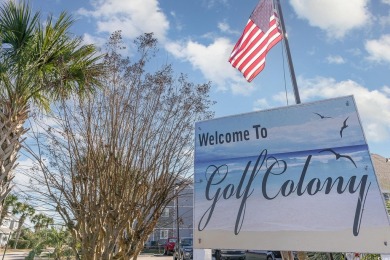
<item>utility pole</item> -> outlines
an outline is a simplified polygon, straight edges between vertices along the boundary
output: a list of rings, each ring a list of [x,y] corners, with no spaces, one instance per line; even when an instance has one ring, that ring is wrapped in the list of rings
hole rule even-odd
[[[176,244],[177,246],[178,260],[182,259],[181,258],[180,249],[180,239],[179,222],[179,207],[178,205],[179,201],[178,196],[179,198],[179,191],[178,193],[179,187],[177,186],[175,187],[176,199],[176,222],[177,236],[177,240]]]
[[[10,232],[8,237],[7,238],[7,239],[4,251],[3,253],[2,260],[4,260],[5,255],[7,250],[8,244],[12,234],[12,232]]]

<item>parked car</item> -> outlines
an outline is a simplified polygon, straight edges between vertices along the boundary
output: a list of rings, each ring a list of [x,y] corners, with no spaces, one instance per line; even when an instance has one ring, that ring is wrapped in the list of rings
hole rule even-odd
[[[156,241],[158,247],[162,247],[166,244],[167,240],[168,239],[160,239]]]
[[[214,253],[215,255],[215,259],[218,260],[234,260],[232,259],[241,260],[245,260],[246,256],[245,251],[241,250],[229,250],[219,249],[215,249]]]
[[[175,260],[178,260],[180,255],[180,259],[183,260],[188,260],[193,259],[193,238],[189,237],[184,237],[186,238],[181,238],[180,241],[179,245],[177,244],[176,243],[175,250],[173,255],[173,259]]]
[[[258,260],[282,260],[281,252],[279,251],[260,250],[248,250],[247,253],[249,258],[249,255],[251,259]]]
[[[165,241],[164,248],[164,255],[173,254],[175,249],[175,245],[177,240],[176,238],[169,238]]]

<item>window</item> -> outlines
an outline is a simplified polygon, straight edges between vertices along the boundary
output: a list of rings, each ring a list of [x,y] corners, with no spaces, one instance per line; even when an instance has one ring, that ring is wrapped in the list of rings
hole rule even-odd
[[[17,222],[13,220],[12,220],[10,225],[9,228],[12,229],[16,228],[17,226]]]
[[[9,227],[10,223],[10,221],[8,220],[3,220],[2,226],[5,227]]]
[[[162,214],[162,217],[169,217],[169,208],[165,208]]]
[[[160,230],[160,239],[167,239],[168,237],[168,230]]]

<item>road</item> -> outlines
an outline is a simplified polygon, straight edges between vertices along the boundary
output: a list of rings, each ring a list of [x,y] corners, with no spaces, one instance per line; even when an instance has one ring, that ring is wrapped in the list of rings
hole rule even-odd
[[[142,254],[138,256],[137,259],[146,260],[173,260],[173,257],[172,256],[158,255]]]
[[[16,251],[6,252],[5,256],[3,251],[0,251],[0,259],[9,260],[24,260],[28,253],[27,251]],[[4,259],[3,257],[4,255]]]

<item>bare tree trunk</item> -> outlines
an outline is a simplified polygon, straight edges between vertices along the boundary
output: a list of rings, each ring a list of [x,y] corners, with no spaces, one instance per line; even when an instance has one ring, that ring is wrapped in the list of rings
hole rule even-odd
[[[303,251],[299,251],[298,253],[297,251],[297,256],[299,260],[308,260],[308,258],[307,253]]]
[[[285,260],[294,260],[293,252],[291,251],[281,251],[282,259]]]

